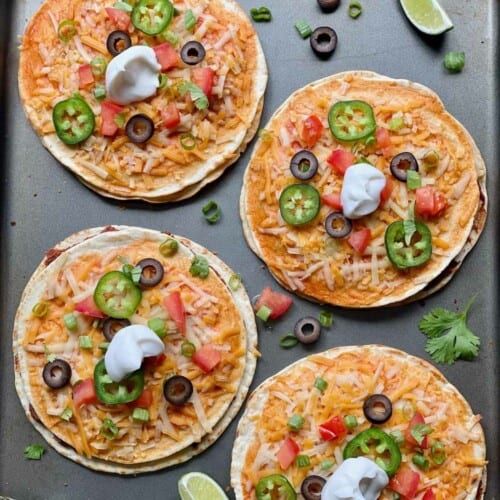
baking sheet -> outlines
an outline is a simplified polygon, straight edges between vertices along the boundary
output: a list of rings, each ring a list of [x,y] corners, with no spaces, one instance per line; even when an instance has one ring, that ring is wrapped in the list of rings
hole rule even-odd
[[[321,307],[298,298],[286,316],[269,327],[259,323],[261,357],[252,387],[298,358],[335,346],[377,342],[398,348],[430,360],[424,349],[425,339],[416,326],[421,316],[435,306],[460,311],[475,292],[478,296],[470,312],[469,325],[483,340],[478,358],[473,361],[438,367],[469,401],[475,412],[482,414],[489,458],[487,499],[500,498],[499,448],[499,400],[498,377],[499,355],[498,286],[500,226],[497,195],[499,191],[498,12],[497,1],[441,0],[456,27],[441,37],[424,37],[405,18],[397,0],[362,0],[363,13],[356,21],[347,16],[347,0],[333,14],[322,14],[314,0],[267,0],[274,17],[271,23],[255,24],[266,54],[270,75],[262,121],[262,125],[291,92],[313,80],[344,70],[362,69],[419,82],[438,92],[448,110],[468,128],[483,154],[488,170],[489,214],[485,232],[455,278],[442,291],[421,302],[389,310],[355,311],[332,308],[334,324],[315,345],[284,350],[278,346],[279,336],[292,330],[295,321],[306,314],[317,315]],[[135,477],[111,476],[90,471],[62,457],[49,447],[40,461],[27,461],[22,454],[25,447],[33,443],[46,444],[24,416],[14,386],[11,334],[16,307],[25,284],[47,249],[73,232],[87,227],[110,224],[130,224],[174,232],[192,239],[216,252],[226,263],[241,274],[251,298],[267,285],[279,288],[243,240],[238,211],[239,191],[251,148],[219,180],[191,199],[174,205],[151,206],[138,202],[129,203],[106,200],[84,187],[45,150],[23,115],[17,91],[18,39],[40,0],[24,0],[15,2],[3,2],[0,21],[0,153],[2,226],[0,236],[1,264],[0,269],[2,334],[0,340],[0,494],[18,499],[148,498],[153,499],[177,499],[177,480],[187,471],[202,471],[211,475],[232,495],[229,485],[230,457],[237,419],[214,445],[193,460],[171,469]],[[293,25],[297,19],[306,19],[312,27],[331,25],[337,32],[340,41],[332,58],[324,62],[313,56],[308,42],[300,39]],[[448,74],[442,64],[444,54],[452,49],[466,52],[466,65],[461,74]],[[210,226],[202,219],[201,207],[213,198],[221,205],[223,215],[217,224]],[[240,0],[246,11],[263,3]]]

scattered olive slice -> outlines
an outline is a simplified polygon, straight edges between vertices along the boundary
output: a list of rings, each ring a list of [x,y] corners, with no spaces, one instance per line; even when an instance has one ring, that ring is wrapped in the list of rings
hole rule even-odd
[[[383,394],[374,394],[365,399],[363,406],[363,410],[364,414],[368,421],[375,424],[381,424],[389,420],[392,414],[392,404],[389,398]]]
[[[126,124],[125,129],[127,135],[132,142],[137,143],[143,143],[149,140],[152,136],[154,132],[154,124],[151,118],[144,114],[136,114],[129,119]]]
[[[107,318],[103,323],[102,328],[103,334],[107,341],[110,342],[118,331],[123,328],[130,325],[132,323],[128,319],[124,318],[123,319],[111,318]]]
[[[164,269],[162,264],[157,260],[153,258],[144,258],[136,264],[141,268],[141,275],[139,281],[139,286],[143,288],[150,288],[156,286],[162,280],[164,273]]]
[[[106,46],[109,53],[114,57],[130,47],[132,44],[130,36],[125,31],[119,30],[115,30],[109,34],[106,42]]]
[[[340,0],[317,0],[318,3],[323,12],[333,12],[340,4]]]
[[[310,44],[312,49],[318,57],[326,58],[330,56],[334,51],[336,47],[337,43],[337,36],[336,31],[329,27],[318,27],[312,32],[310,39]]]
[[[326,482],[326,479],[320,476],[316,475],[308,475],[302,482],[300,489],[301,493],[305,500],[321,500],[321,492]]]
[[[332,212],[326,217],[325,222],[325,227],[326,231],[331,237],[336,238],[342,238],[346,236],[351,232],[352,228],[352,224],[351,220],[344,216],[343,212]]]
[[[204,46],[200,42],[196,41],[190,41],[185,43],[181,49],[180,54],[181,58],[183,62],[189,65],[195,65],[199,63],[204,59],[206,54]]]
[[[298,179],[303,180],[307,180],[313,177],[316,173],[318,169],[319,163],[317,158],[311,151],[305,150],[299,150],[292,158],[290,164],[290,169],[292,174]]]
[[[409,170],[418,171],[418,163],[415,157],[412,153],[408,152],[403,152],[394,156],[391,161],[390,166],[390,170],[392,175],[397,179],[402,182],[406,182],[407,178],[407,173]]]
[[[63,387],[68,384],[70,380],[72,372],[71,368],[68,362],[62,359],[57,358],[52,361],[47,363],[44,367],[42,375],[45,383],[50,387],[54,389],[58,389]]]
[[[321,331],[321,324],[316,318],[312,317],[305,317],[298,320],[294,328],[294,333],[297,338],[301,343],[308,344],[317,341],[320,335]]]
[[[189,400],[193,392],[193,385],[189,379],[181,375],[175,375],[166,380],[163,387],[164,397],[170,403],[176,406],[182,406]]]

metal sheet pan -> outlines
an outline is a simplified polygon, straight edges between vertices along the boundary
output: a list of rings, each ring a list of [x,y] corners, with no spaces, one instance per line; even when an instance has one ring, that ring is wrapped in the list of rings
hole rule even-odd
[[[498,160],[499,155],[498,46],[499,7],[497,1],[441,0],[456,27],[441,37],[424,37],[407,22],[397,0],[363,1],[363,13],[356,21],[347,16],[347,0],[332,14],[322,14],[314,0],[268,0],[273,16],[272,22],[256,24],[267,58],[270,74],[263,116],[263,124],[291,92],[317,78],[344,70],[364,69],[419,82],[438,92],[447,107],[472,133],[487,163],[490,210],[485,232],[455,278],[440,292],[424,301],[389,310],[351,311],[333,308],[335,323],[310,350],[300,346],[286,351],[278,347],[278,336],[289,331],[297,319],[306,314],[317,314],[321,307],[297,298],[287,316],[269,328],[259,324],[261,357],[252,387],[299,357],[334,346],[376,342],[399,348],[429,360],[424,348],[425,339],[416,326],[420,317],[434,306],[460,310],[473,293],[478,295],[470,314],[470,326],[481,336],[482,344],[478,359],[439,368],[469,401],[475,412],[481,413],[488,444],[488,499],[500,498],[498,363],[499,359],[498,283],[500,226],[497,195],[499,191]],[[212,447],[188,463],[160,472],[129,478],[94,473],[62,457],[49,448],[41,461],[27,461],[22,454],[26,445],[44,442],[25,417],[14,388],[11,334],[16,307],[25,284],[47,249],[68,235],[83,228],[107,224],[128,224],[168,230],[187,236],[213,250],[235,270],[241,272],[250,296],[257,295],[264,285],[278,286],[243,241],[238,212],[238,202],[243,174],[250,150],[220,179],[192,199],[173,205],[150,206],[139,202],[129,203],[109,201],[86,189],[45,150],[23,115],[17,91],[18,37],[41,0],[3,1],[0,22],[0,159],[2,212],[0,280],[2,332],[0,340],[0,494],[18,499],[148,498],[152,499],[177,499],[176,482],[183,473],[196,470],[208,473],[229,490],[230,455],[236,427],[236,420]],[[339,35],[338,49],[330,60],[320,61],[312,54],[308,43],[297,35],[293,23],[303,17],[313,26],[331,25]],[[441,61],[448,50],[464,50],[467,62],[462,73],[448,75]],[[209,199],[216,199],[224,212],[220,222],[209,227],[201,217],[201,208]],[[246,10],[261,4],[250,0],[240,0]]]

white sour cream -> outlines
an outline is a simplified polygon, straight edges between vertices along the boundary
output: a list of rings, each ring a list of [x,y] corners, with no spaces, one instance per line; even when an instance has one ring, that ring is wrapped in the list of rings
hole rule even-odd
[[[164,350],[164,345],[161,339],[148,327],[141,325],[130,325],[119,330],[112,339],[106,352],[104,360],[107,373],[113,381],[118,382],[136,370],[140,368],[144,357],[160,355]]]
[[[380,195],[386,183],[385,176],[381,171],[369,164],[365,163],[360,163],[348,167],[345,172],[341,194],[341,201],[343,209],[343,213],[347,218],[356,219],[374,212],[378,208],[380,201]]]
[[[385,471],[374,462],[366,457],[347,458],[327,481],[322,490],[321,495],[321,500],[377,500],[382,490],[388,484],[389,479]]]
[[[141,45],[136,45],[128,48],[113,58],[108,65],[106,71],[106,90],[108,99],[118,104],[125,105],[137,101],[143,100],[155,94],[156,90],[159,85],[159,74],[161,67],[157,60],[154,50],[150,47]]]

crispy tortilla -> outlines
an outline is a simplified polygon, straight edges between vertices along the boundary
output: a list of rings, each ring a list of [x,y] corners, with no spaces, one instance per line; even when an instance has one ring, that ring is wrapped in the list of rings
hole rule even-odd
[[[392,401],[392,416],[388,421],[376,426],[388,433],[398,430],[405,432],[415,411],[420,412],[433,431],[428,437],[430,448],[433,442],[440,441],[445,445],[446,459],[442,465],[433,465],[426,471],[415,468],[420,474],[419,493],[432,486],[437,498],[461,498],[472,500],[483,498],[486,481],[486,446],[479,415],[475,415],[466,401],[456,388],[448,382],[438,370],[427,362],[397,349],[379,345],[365,345],[334,348],[299,360],[265,381],[254,390],[247,403],[246,409],[239,422],[232,456],[231,481],[238,500],[255,498],[255,486],[260,478],[273,473],[284,474],[298,493],[303,479],[312,473],[328,478],[342,461],[342,452],[347,442],[372,425],[364,417],[363,402],[370,394],[385,394]],[[335,416],[342,418],[348,415],[356,416],[358,425],[341,440],[323,441],[318,432],[319,425]],[[275,456],[282,443],[289,435],[299,445],[299,453],[310,456],[311,466],[300,468],[294,463],[283,472]],[[286,422],[294,413],[305,417],[304,426],[297,432],[291,432]],[[402,463],[410,464],[415,451],[407,442],[401,444]],[[313,386],[318,376],[329,384],[323,392]],[[394,498],[391,491],[387,486],[379,498],[383,500]],[[336,463],[326,470],[320,465],[327,458]]]
[[[343,72],[317,81],[293,93],[278,109],[264,128],[268,133],[258,140],[245,174],[240,203],[240,209],[245,237],[251,249],[264,261],[275,278],[286,288],[311,300],[347,307],[370,307],[392,305],[421,298],[439,289],[449,281],[477,241],[484,227],[487,212],[486,169],[478,148],[465,128],[445,110],[441,101],[435,93],[422,85],[404,80],[397,80],[366,71]],[[319,171],[308,183],[314,185],[321,194],[340,193],[343,177],[330,168],[327,158],[334,149],[354,150],[357,159],[366,159],[390,178],[389,160],[398,152],[409,151],[419,160],[422,185],[431,185],[447,198],[447,207],[443,215],[423,219],[430,229],[433,242],[433,252],[430,260],[422,266],[400,271],[387,258],[384,242],[384,231],[391,222],[408,218],[414,191],[409,191],[405,183],[392,179],[393,189],[389,199],[373,213],[354,221],[353,232],[368,226],[371,232],[371,242],[362,255],[358,254],[346,239],[334,239],[326,234],[324,224],[326,216],[333,210],[324,203],[316,220],[302,226],[291,226],[281,219],[278,200],[281,192],[287,185],[298,182],[289,171],[290,160],[297,150],[305,147],[302,138],[303,121],[312,114],[319,117],[323,125],[321,137],[311,149],[319,161]],[[389,131],[390,145],[383,148],[362,143],[340,143],[333,136],[328,127],[327,115],[330,108],[336,101],[362,99],[373,107],[378,129],[384,128]],[[432,149],[439,153],[439,163],[433,167],[424,166],[423,157]],[[393,119],[403,119],[403,126],[396,130],[388,130]]]
[[[155,126],[154,136],[144,145],[130,143],[122,127],[113,138],[101,135],[101,104],[93,95],[94,84],[79,89],[78,68],[96,56],[102,56],[108,61],[112,58],[106,49],[106,38],[115,27],[104,10],[114,5],[105,1],[72,0],[68,2],[46,0],[31,19],[22,38],[19,72],[19,90],[25,112],[46,148],[87,186],[102,195],[118,199],[141,199],[154,203],[176,201],[193,195],[207,183],[219,177],[225,169],[236,161],[254,135],[260,119],[267,80],[267,68],[263,52],[255,30],[242,8],[233,0],[173,1],[179,13],[167,28],[179,36],[177,51],[187,40],[199,40],[206,49],[206,58],[194,68],[181,62],[172,70],[167,71],[168,83],[151,98],[124,107],[125,119],[137,113],[144,113],[153,119]],[[96,115],[96,128],[89,139],[77,146],[67,146],[56,136],[52,119],[52,109],[57,102],[70,96],[78,91],[91,107]],[[216,73],[209,110],[198,110],[190,99],[179,95],[179,84],[190,79],[195,68],[210,66]],[[171,131],[163,125],[161,111],[170,102],[175,102],[181,114],[181,124]],[[58,38],[57,29],[60,21],[73,20],[78,33],[65,44]],[[128,29],[134,45],[144,42],[154,47],[164,41],[160,36],[152,37],[146,36],[130,24]],[[193,33],[185,30],[183,13],[191,7],[198,21]],[[194,149],[187,150],[182,147],[180,137],[182,133],[193,134],[197,144]],[[95,76],[95,84],[104,84],[104,77]]]
[[[207,448],[219,437],[235,416],[244,401],[255,370],[257,351],[257,333],[251,305],[243,285],[235,291],[228,286],[233,273],[220,259],[206,249],[188,239],[155,231],[123,226],[116,226],[82,231],[66,239],[51,250],[30,279],[24,291],[16,317],[13,336],[16,388],[27,416],[34,426],[59,453],[92,469],[123,474],[134,474],[163,468],[185,461]],[[75,309],[75,304],[91,294],[99,277],[110,270],[121,270],[124,260],[133,263],[145,257],[153,257],[161,261],[165,270],[165,276],[159,285],[149,290],[143,290],[143,297],[137,311],[130,319],[133,324],[144,324],[150,317],[163,317],[167,322],[169,333],[164,339],[166,359],[157,367],[145,370],[146,387],[153,391],[153,402],[150,408],[150,421],[143,426],[131,423],[129,418],[132,409],[126,405],[87,404],[78,409],[73,405],[71,384],[58,390],[51,389],[43,382],[41,371],[46,362],[47,352],[69,361],[72,368],[71,383],[92,377],[95,364],[104,354],[97,346],[105,340],[98,324],[89,316],[75,312],[79,330],[73,334],[64,327],[63,315]],[[222,361],[207,375],[191,360],[180,354],[180,346],[185,339],[199,346],[212,343],[222,353]],[[195,389],[193,396],[185,406],[175,407],[163,398],[163,380],[174,372],[190,377]],[[163,297],[176,290],[180,291],[187,315],[187,336],[179,333],[162,304]],[[98,431],[104,417],[112,418],[126,432],[118,439],[109,441]],[[206,279],[191,276],[189,270],[193,256],[205,256],[211,269]],[[162,257],[158,247],[168,236],[177,239],[180,248],[174,257]],[[49,307],[48,315],[41,319],[32,314],[33,305],[46,301]],[[94,348],[86,351],[78,348],[78,335],[92,336]],[[73,416],[68,423],[60,418],[60,412],[67,407],[73,408]]]

